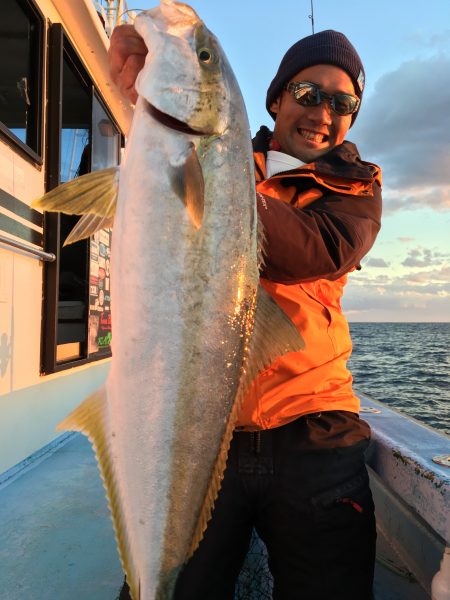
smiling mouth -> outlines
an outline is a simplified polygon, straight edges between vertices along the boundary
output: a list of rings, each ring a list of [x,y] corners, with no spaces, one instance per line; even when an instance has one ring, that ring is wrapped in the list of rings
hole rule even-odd
[[[198,136],[205,135],[205,132],[191,128],[189,125],[161,111],[146,101],[146,108],[150,115],[156,120],[163,125],[173,130],[190,135],[194,135]]]
[[[307,140],[317,144],[322,144],[328,142],[329,136],[325,134],[305,129],[297,128],[297,132],[298,132],[300,136]]]

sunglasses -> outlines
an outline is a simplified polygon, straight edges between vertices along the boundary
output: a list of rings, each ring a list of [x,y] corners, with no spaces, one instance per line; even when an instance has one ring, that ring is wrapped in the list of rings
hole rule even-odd
[[[317,106],[325,100],[329,101],[331,107],[334,112],[341,116],[352,114],[356,112],[360,104],[360,99],[354,95],[343,93],[338,93],[330,95],[321,90],[317,85],[309,82],[291,82],[286,85],[286,89],[292,96],[297,103],[303,106]]]

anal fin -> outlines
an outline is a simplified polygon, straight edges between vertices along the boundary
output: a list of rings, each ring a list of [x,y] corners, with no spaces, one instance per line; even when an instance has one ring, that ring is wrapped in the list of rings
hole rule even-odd
[[[244,389],[248,388],[259,373],[271,365],[276,359],[285,354],[302,350],[304,346],[304,340],[292,321],[261,284],[258,289],[253,331],[251,336],[248,357],[246,364],[246,377],[243,383]]]
[[[254,308],[249,312],[254,312],[253,329],[250,335],[249,348],[245,362],[242,370],[236,397],[225,428],[224,434],[198,521],[187,556],[188,560],[197,548],[203,536],[210,518],[221,486],[229,449],[235,425],[244,400],[248,394],[256,393],[251,385],[258,373],[268,367],[277,358],[287,353],[301,350],[305,347],[303,339],[293,322],[272,298],[268,292],[260,285],[254,300]]]

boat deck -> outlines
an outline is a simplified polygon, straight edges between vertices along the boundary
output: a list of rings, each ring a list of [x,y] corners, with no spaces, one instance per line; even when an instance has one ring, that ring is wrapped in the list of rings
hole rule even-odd
[[[117,597],[123,578],[104,492],[91,446],[84,436],[75,435],[68,438],[67,442],[0,490],[0,581],[1,597],[7,600],[111,600]]]
[[[79,434],[68,435],[58,447],[0,486],[0,587],[3,600],[77,600],[84,598],[91,600],[113,600],[117,597],[123,578],[106,501],[92,450],[87,439]],[[381,559],[389,568],[377,562],[376,573],[375,600],[424,600],[430,598],[419,585],[410,580],[396,557],[380,536],[379,549]],[[251,597],[258,600],[265,596],[255,592]]]

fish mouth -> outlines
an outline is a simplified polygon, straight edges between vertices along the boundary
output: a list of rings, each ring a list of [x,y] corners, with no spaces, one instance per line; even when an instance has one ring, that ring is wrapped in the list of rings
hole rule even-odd
[[[190,135],[194,135],[198,136],[207,135],[207,132],[202,131],[194,129],[188,125],[188,124],[173,117],[168,114],[161,111],[147,101],[146,102],[146,108],[150,115],[161,124],[173,130]]]

